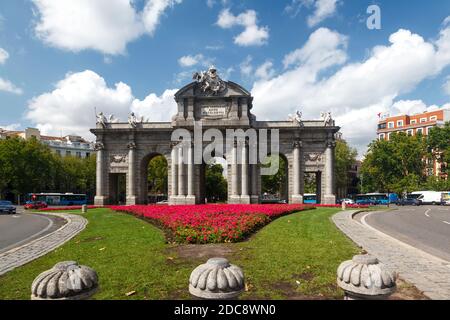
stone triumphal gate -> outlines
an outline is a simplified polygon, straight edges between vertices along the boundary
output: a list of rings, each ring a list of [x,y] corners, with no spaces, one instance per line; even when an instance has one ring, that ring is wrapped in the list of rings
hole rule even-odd
[[[257,146],[261,148],[261,133],[266,132],[269,136],[267,150],[271,153],[272,143],[270,137],[273,132],[277,131],[279,135],[279,154],[287,164],[282,170],[286,170],[287,181],[285,199],[290,203],[303,203],[305,174],[316,173],[316,179],[318,200],[324,204],[335,204],[335,179],[334,174],[335,134],[339,131],[329,113],[322,113],[322,120],[312,121],[302,121],[300,112],[285,121],[257,121],[255,116],[251,113],[253,99],[249,92],[236,83],[222,81],[213,67],[206,72],[194,74],[194,81],[177,92],[175,98],[178,109],[171,122],[157,123],[138,119],[131,113],[127,123],[122,123],[108,119],[101,113],[97,117],[97,127],[90,131],[96,135],[97,165],[96,173],[97,179],[95,205],[117,204],[119,200],[118,187],[120,183],[126,186],[126,204],[148,204],[148,193],[147,178],[149,161],[156,156],[164,156],[168,164],[168,195],[170,204],[200,204],[205,202],[205,163],[199,164],[192,161],[185,161],[185,157],[193,158],[195,147],[193,143],[186,144],[172,141],[172,133],[178,129],[188,130],[194,136],[194,125],[201,128],[202,132],[212,128],[221,131],[225,138],[227,129],[241,129],[245,132],[255,129],[257,142],[250,142],[250,148]],[[227,163],[228,203],[257,203],[261,201],[261,162],[266,159],[258,159],[257,163],[249,161],[249,143],[233,141],[228,151],[223,144],[223,156]],[[201,142],[200,151],[212,142],[211,140]]]

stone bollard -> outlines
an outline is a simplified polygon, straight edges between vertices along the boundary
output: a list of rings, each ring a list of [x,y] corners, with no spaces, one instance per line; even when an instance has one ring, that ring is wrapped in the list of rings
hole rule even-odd
[[[87,213],[88,209],[87,205],[82,205],[82,213]]]
[[[340,288],[344,290],[345,294],[345,300],[382,300],[386,299],[396,291],[396,274],[388,271],[384,264],[379,263],[378,259],[370,255],[357,255],[351,260],[343,262],[339,267],[337,271],[337,283]]]
[[[98,277],[96,272],[92,269],[86,266],[80,265],[74,261],[59,262],[51,269],[40,274],[33,282],[31,288],[31,300],[85,300],[92,296],[98,289]]]
[[[245,283],[243,271],[238,267],[229,263],[228,259],[220,258],[212,258],[207,261],[207,263],[199,266],[192,272],[189,281],[189,292],[194,296],[204,299],[213,299],[218,300],[235,299],[244,291]]]
[[[345,211],[346,209],[346,204],[343,200],[342,203],[341,207],[342,205],[342,210]]]

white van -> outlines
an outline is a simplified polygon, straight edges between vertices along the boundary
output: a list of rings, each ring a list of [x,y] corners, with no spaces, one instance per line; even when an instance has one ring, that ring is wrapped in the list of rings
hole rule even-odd
[[[417,199],[421,201],[424,205],[428,204],[435,205],[441,205],[442,197],[442,192],[428,191],[419,191],[417,192],[412,192],[413,196],[415,194],[420,194],[420,195]]]

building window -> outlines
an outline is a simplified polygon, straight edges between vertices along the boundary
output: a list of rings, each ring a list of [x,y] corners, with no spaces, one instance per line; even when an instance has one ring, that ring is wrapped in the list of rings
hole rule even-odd
[[[420,134],[423,135],[423,128],[418,128],[416,132],[416,134]]]
[[[378,127],[379,130],[386,129],[387,126],[386,123],[381,123],[383,124],[379,124]]]
[[[430,134],[430,132],[433,127],[427,127],[427,134]]]
[[[412,129],[408,129],[410,130],[406,130],[408,131],[406,132],[408,136],[413,136],[413,130]]]
[[[417,120],[411,120],[410,124],[413,124],[411,125],[416,124],[417,124]]]
[[[427,122],[427,118],[421,118],[420,121],[420,123],[423,123]]]
[[[397,120],[397,127],[403,127],[403,123],[404,125],[403,120],[399,120],[398,122]]]
[[[86,158],[89,158],[90,157],[90,153],[86,153]]]
[[[390,129],[394,128],[394,122],[389,122],[388,125],[389,130]]]
[[[385,134],[384,133],[382,134],[379,135],[379,140],[385,140]]]
[[[430,116],[430,121],[437,121],[437,116],[432,116],[431,118]]]
[[[391,134],[393,133],[388,133],[387,138],[387,140],[390,140],[391,138]]]

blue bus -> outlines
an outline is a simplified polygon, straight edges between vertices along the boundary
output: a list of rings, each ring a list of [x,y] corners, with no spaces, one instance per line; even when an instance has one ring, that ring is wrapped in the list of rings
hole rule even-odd
[[[81,205],[88,204],[88,199],[86,194],[60,193],[32,193],[28,195],[30,201],[42,201],[46,203],[50,206],[64,206]]]
[[[396,203],[398,200],[398,195],[393,193],[389,194],[381,193],[370,193],[368,194],[361,194],[356,196],[356,204],[365,205],[387,205],[392,203]]]
[[[303,199],[303,203],[306,204],[317,204],[317,195],[315,194],[304,194]]]

